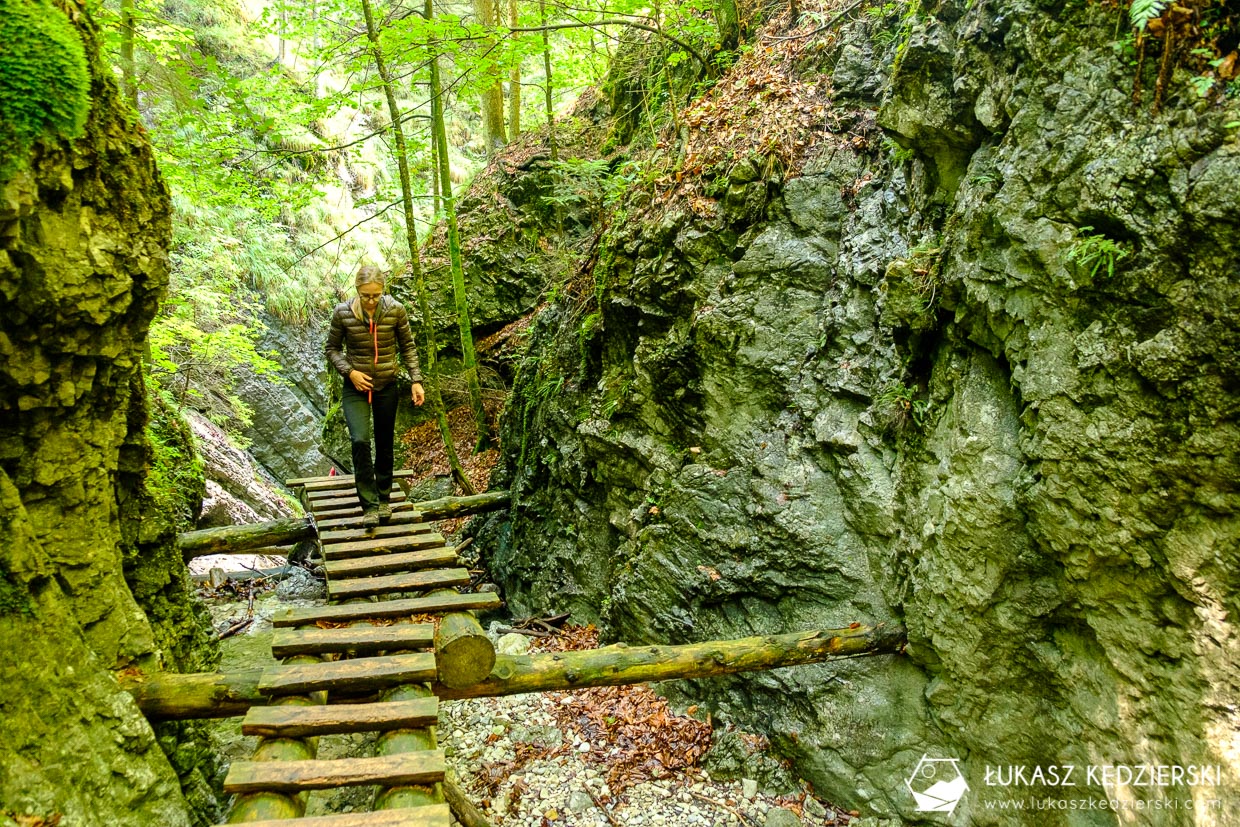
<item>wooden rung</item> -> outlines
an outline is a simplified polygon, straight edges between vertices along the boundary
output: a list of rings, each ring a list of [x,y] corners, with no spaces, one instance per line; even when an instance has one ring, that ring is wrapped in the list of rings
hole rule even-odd
[[[389,600],[343,605],[334,605],[287,609],[271,618],[273,625],[278,628],[299,626],[321,622],[349,622],[358,620],[399,618],[426,613],[442,613],[469,610],[487,611],[497,609],[502,605],[498,595],[489,592],[470,594],[448,594],[425,597]]]
[[[358,497],[354,494],[349,496],[340,496],[321,499],[310,499],[310,505],[316,511],[323,511],[329,509],[345,507],[359,507]],[[392,492],[390,496],[390,502],[394,508],[397,503],[405,503],[406,497],[403,492],[398,493]]]
[[[259,682],[258,692],[269,695],[300,694],[323,690],[346,690],[350,691],[371,690],[407,683],[418,683],[433,680],[436,675],[435,659],[432,653],[405,654],[352,659],[312,664],[274,665],[265,668]]]
[[[231,794],[240,794],[265,791],[288,792],[327,789],[343,786],[381,785],[390,786],[437,783],[443,781],[445,769],[444,753],[441,749],[399,753],[387,756],[325,760],[277,761],[233,761],[224,783],[224,791]]]
[[[340,529],[320,531],[319,540],[323,543],[333,543],[396,536],[408,534],[421,534],[433,532],[435,528],[429,523],[394,523],[373,528]]]
[[[337,580],[377,575],[402,573],[459,566],[460,562],[453,548],[443,547],[395,554],[390,553],[340,560],[327,560],[324,565],[328,578]]]
[[[362,514],[362,509],[355,499],[350,499],[353,504],[341,507],[337,506],[322,508],[315,504],[310,507],[316,518],[329,519]],[[412,509],[412,504],[405,502],[391,503],[392,513],[404,512]]]
[[[302,654],[317,654],[335,652],[375,652],[384,650],[425,649],[433,645],[434,625],[429,623],[374,627],[359,626],[339,629],[280,629],[275,631],[271,645],[273,657],[284,658]]]
[[[290,487],[303,486],[309,486],[317,484],[343,482],[353,485],[355,475],[349,474],[340,474],[333,476],[323,476],[288,479],[284,484]],[[419,473],[408,469],[400,469],[393,472],[394,478],[406,478],[415,476]]]
[[[402,701],[358,704],[339,704],[320,706],[281,706],[251,707],[242,723],[242,733],[250,736],[301,738],[329,734],[388,731],[396,729],[415,729],[437,725],[438,698],[428,697]]]
[[[336,498],[348,495],[356,496],[356,490],[351,483],[347,487],[341,488],[319,489],[306,491],[306,498],[312,502],[319,500]],[[403,490],[399,485],[393,484],[390,492],[394,495],[398,493],[403,494]]]
[[[320,518],[315,514],[316,526],[320,529],[349,528],[362,528],[360,511],[350,516]],[[394,512],[389,524],[400,524],[419,523],[423,520],[421,513],[413,510]]]
[[[380,537],[352,542],[333,543],[322,546],[324,557],[328,560],[342,560],[400,551],[412,551],[443,546],[445,541],[442,535],[437,533],[423,533],[419,534],[393,537]]]
[[[468,585],[470,581],[468,570],[459,568],[407,573],[373,577],[361,577],[344,580],[328,580],[328,591],[330,599],[339,600],[404,592],[414,592],[437,588],[443,588]]]
[[[250,827],[451,827],[450,807],[446,803],[419,807],[361,813],[346,813],[302,818],[252,821],[245,822]],[[221,824],[216,827],[231,827],[231,825]]]

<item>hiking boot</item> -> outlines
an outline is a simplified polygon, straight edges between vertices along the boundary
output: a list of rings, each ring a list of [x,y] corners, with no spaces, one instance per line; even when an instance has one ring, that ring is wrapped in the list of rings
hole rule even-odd
[[[380,523],[380,517],[378,509],[372,509],[370,510],[366,510],[362,517],[362,526],[365,528],[372,528],[377,527]]]
[[[392,509],[389,503],[380,503],[377,511],[379,523],[385,525],[390,522],[392,515]]]

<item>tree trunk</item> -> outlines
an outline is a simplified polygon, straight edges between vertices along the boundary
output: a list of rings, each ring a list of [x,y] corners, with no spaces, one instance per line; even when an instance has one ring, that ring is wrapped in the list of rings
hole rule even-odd
[[[545,109],[550,153],[552,162],[558,162],[558,150],[556,140],[553,98],[551,55],[549,43],[549,32],[547,28],[546,0],[539,0],[540,18],[540,24],[543,28],[542,35],[543,45],[544,81]]]
[[[427,342],[425,357],[426,399],[435,414],[453,477],[459,488],[468,494],[474,494],[475,490],[465,474],[455,450],[451,432],[441,395],[436,361],[437,345],[435,340],[433,319],[425,289],[425,276],[421,266],[418,248],[406,143],[393,85],[383,54],[370,0],[361,0],[372,53],[388,104],[400,180],[406,225],[406,237],[410,258],[410,266],[423,319],[423,329]]]
[[[136,110],[138,109],[138,91],[134,51],[134,43],[136,35],[133,8],[134,0],[121,0],[120,7],[120,61],[122,73],[122,90],[124,99]]]
[[[519,54],[519,50],[514,49],[515,57],[510,69],[509,88],[509,125],[508,136],[510,140],[515,140],[521,133],[520,119],[521,99],[521,68]],[[509,24],[511,28],[516,28],[519,22],[518,5],[517,0],[508,0]],[[516,34],[510,36],[515,39]]]
[[[185,561],[208,554],[235,553],[277,545],[288,544],[315,538],[314,520],[310,517],[299,517],[261,523],[220,527],[189,532],[178,535],[177,542]]]
[[[505,135],[503,91],[501,77],[495,63],[495,54],[498,47],[493,32],[480,39],[481,58],[484,66],[482,73],[484,84],[480,99],[485,144],[488,157],[492,156],[508,142]],[[473,0],[475,13],[481,26],[494,30],[499,21],[495,0]]]
[[[779,635],[681,645],[610,646],[595,650],[514,656],[499,655],[489,678],[473,686],[455,689],[440,683],[431,684],[432,693],[442,699],[485,697],[668,680],[693,679],[821,662],[864,655],[899,654],[907,641],[903,628],[881,624],[871,627],[798,632]],[[121,686],[133,695],[140,709],[152,720],[228,717],[243,714],[250,706],[268,704],[268,699],[257,691],[262,669],[223,673],[176,674],[167,672],[143,677],[121,677]]]
[[[437,48],[437,43],[432,39],[428,44],[428,58],[430,65],[430,92],[432,115],[431,127],[433,144],[437,151],[439,166],[440,196],[448,226],[448,241],[451,274],[466,381],[478,436],[477,444],[479,448],[490,443],[492,439],[483,402],[465,284],[455,203],[449,168],[447,144]],[[433,19],[432,0],[425,0],[425,13],[427,21]]]

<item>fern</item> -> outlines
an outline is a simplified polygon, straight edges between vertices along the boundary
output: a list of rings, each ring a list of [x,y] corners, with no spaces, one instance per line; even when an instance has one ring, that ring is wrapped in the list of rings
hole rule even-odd
[[[1167,0],[1132,0],[1129,12],[1131,24],[1142,33],[1146,28],[1148,23],[1161,15],[1167,4]]]

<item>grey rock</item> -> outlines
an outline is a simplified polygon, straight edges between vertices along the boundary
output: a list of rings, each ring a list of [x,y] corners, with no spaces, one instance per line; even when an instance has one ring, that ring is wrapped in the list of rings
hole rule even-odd
[[[326,597],[326,591],[325,583],[317,579],[304,569],[296,566],[289,568],[288,574],[277,584],[276,594],[283,599],[304,599]]]

